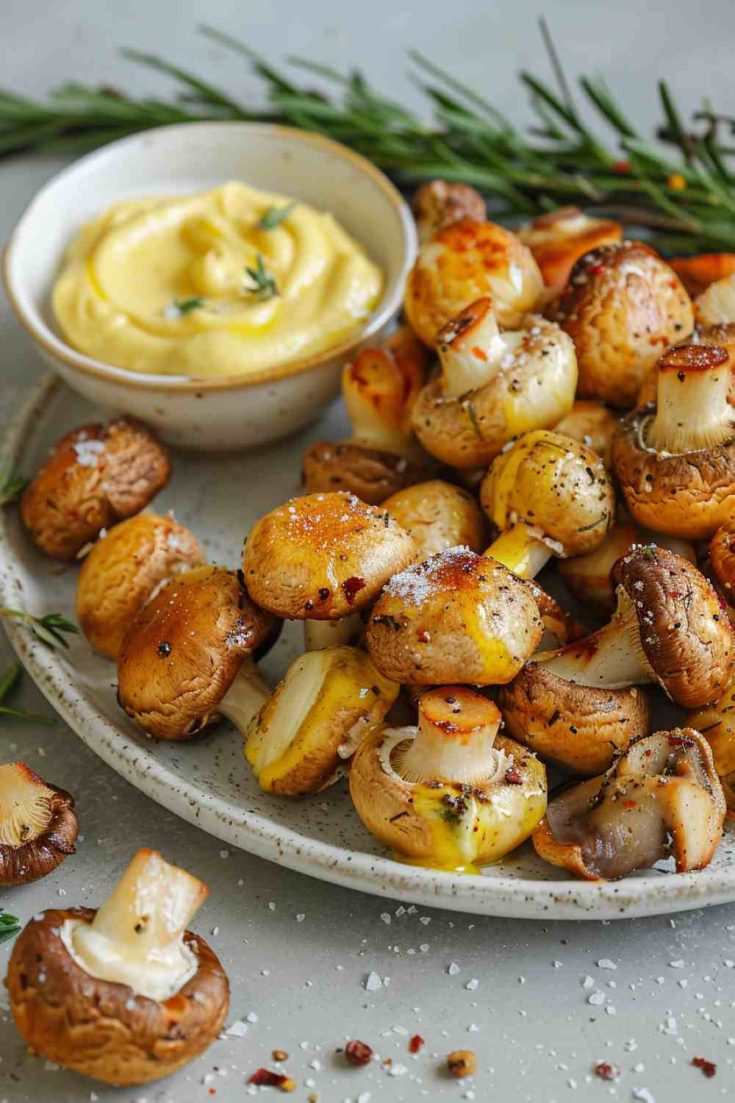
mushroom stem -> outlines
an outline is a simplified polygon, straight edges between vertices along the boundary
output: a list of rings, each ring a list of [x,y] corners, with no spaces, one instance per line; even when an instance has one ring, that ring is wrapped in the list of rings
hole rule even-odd
[[[196,973],[196,958],[183,940],[186,926],[208,895],[207,887],[185,871],[166,862],[158,852],[144,849],[138,851],[108,898],[90,923],[72,918],[67,920],[63,934],[67,947],[75,960],[89,975],[107,981],[129,985],[136,993],[157,1000],[169,999]]]
[[[49,826],[52,815],[52,799],[55,792],[46,785],[41,778],[22,763],[12,763],[0,768],[0,846],[18,847],[41,836]]]
[[[690,345],[672,348],[659,361],[656,413],[648,426],[646,443],[658,452],[682,453],[715,447],[733,438],[735,434],[735,415],[728,401],[731,373],[728,352],[720,346]]]
[[[304,620],[304,642],[306,651],[318,650],[350,643],[359,635],[363,627],[363,621],[360,613],[355,613],[345,617],[333,620]]]
[[[487,780],[498,771],[498,755],[493,748],[500,724],[500,713],[494,704],[475,692],[461,687],[433,690],[423,695],[419,702],[419,719],[416,737],[395,751],[395,769],[405,781],[418,784],[435,781],[451,781],[471,785]]]
[[[515,524],[500,534],[484,554],[498,561],[520,577],[526,579],[535,578],[553,555],[551,548],[535,536],[526,524]]]
[[[484,297],[473,303],[443,327],[437,335],[436,341],[442,368],[443,392],[446,397],[457,397],[477,389],[487,383],[496,373],[507,350],[503,339],[500,335],[497,321],[490,298]]]
[[[246,659],[218,706],[218,711],[224,716],[244,735],[252,721],[268,698],[270,690],[259,674],[253,660]]]

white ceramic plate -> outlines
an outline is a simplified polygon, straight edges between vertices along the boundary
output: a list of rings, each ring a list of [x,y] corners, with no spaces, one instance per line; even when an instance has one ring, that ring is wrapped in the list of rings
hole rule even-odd
[[[115,705],[115,667],[93,654],[81,637],[64,653],[47,650],[15,621],[7,627],[16,651],[47,698],[80,737],[114,769],[159,803],[228,843],[307,874],[367,892],[474,913],[539,918],[596,919],[664,913],[735,900],[735,830],[728,831],[710,868],[699,873],[678,876],[656,869],[618,883],[599,885],[570,880],[535,858],[530,846],[479,875],[460,875],[407,866],[394,861],[360,825],[343,785],[309,800],[292,802],[262,794],[246,766],[239,735],[224,725],[191,744],[162,744],[145,739]],[[316,427],[286,442],[242,456],[175,453],[173,480],[153,505],[160,513],[173,507],[178,520],[191,527],[203,541],[212,561],[238,566],[243,538],[254,518],[297,491],[300,454],[308,441],[340,438],[347,432],[342,412],[336,405]],[[62,567],[37,555],[22,532],[14,509],[7,509],[0,523],[0,601],[35,613],[59,611],[73,617],[77,567]],[[31,472],[61,432],[101,414],[56,381],[46,380],[37,388],[7,434],[6,456],[20,472]],[[290,625],[263,665],[267,677],[279,677],[299,647],[300,626]],[[669,727],[675,720],[662,704],[656,726]]]

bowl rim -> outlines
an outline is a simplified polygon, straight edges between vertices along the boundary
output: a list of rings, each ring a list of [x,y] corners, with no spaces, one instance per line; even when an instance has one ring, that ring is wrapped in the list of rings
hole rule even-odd
[[[109,143],[77,159],[50,178],[29,200],[13,229],[2,253],[2,277],[8,299],[17,319],[32,338],[53,360],[60,361],[75,372],[133,389],[164,392],[189,392],[222,391],[274,382],[315,369],[335,360],[345,359],[388,322],[400,306],[407,276],[416,254],[418,242],[416,228],[409,208],[399,191],[385,174],[365,157],[339,142],[316,133],[280,124],[241,120],[203,120],[149,128]],[[394,289],[371,314],[363,327],[351,337],[309,356],[250,373],[213,378],[136,372],[100,361],[77,351],[54,332],[43,319],[37,320],[27,310],[18,292],[18,282],[10,275],[14,252],[39,200],[61,181],[112,152],[137,143],[145,136],[184,130],[190,132],[192,128],[200,129],[215,128],[258,130],[271,136],[315,145],[350,163],[363,174],[369,176],[394,209],[403,232],[402,243],[404,254]]]

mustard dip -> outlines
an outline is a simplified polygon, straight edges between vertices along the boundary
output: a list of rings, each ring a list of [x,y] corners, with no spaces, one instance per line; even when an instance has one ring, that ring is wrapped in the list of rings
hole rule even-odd
[[[218,377],[253,373],[325,350],[357,332],[382,294],[383,274],[331,215],[305,204],[232,181],[205,193],[183,197],[149,197],[117,203],[85,226],[69,248],[52,294],[53,310],[66,340],[79,351],[109,364],[142,373],[164,373],[203,377]]]

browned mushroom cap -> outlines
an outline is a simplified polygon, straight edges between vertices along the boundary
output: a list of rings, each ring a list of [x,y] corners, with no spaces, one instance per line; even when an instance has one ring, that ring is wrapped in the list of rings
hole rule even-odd
[[[548,316],[559,323],[573,339],[577,351],[580,397],[597,397],[615,407],[633,407],[646,373],[664,349],[691,333],[694,322],[691,301],[676,275],[650,247],[638,241],[624,241],[594,250],[581,257],[574,266],[567,287],[548,309]]]
[[[735,600],[735,517],[730,517],[719,527],[712,538],[710,545],[710,557],[713,571],[728,600],[732,604]]]
[[[675,257],[669,258],[669,264],[679,277],[688,292],[692,297],[699,296],[713,283],[735,273],[735,253],[716,253],[691,256]]]
[[[158,912],[157,887],[149,883],[147,895],[127,908],[117,905],[112,916],[106,913],[111,901],[97,911],[88,908],[52,909],[34,917],[16,940],[10,959],[6,984],[17,1029],[32,1049],[48,1060],[107,1083],[121,1086],[143,1084],[169,1075],[203,1052],[217,1037],[229,1008],[229,983],[220,962],[204,940],[189,930],[177,932],[179,901],[170,900],[171,914],[161,922]],[[120,980],[104,979],[88,968],[80,955],[80,934],[95,931],[102,949],[109,943],[108,962],[119,952],[124,964],[141,957],[140,949],[130,946],[131,940],[161,942],[162,951],[169,953],[177,940],[191,964],[185,981],[172,995],[154,999]],[[152,852],[140,852],[133,864],[159,857]],[[145,960],[136,963],[145,979]],[[163,928],[157,940],[155,927]],[[105,929],[96,930],[102,920]]]
[[[363,501],[369,504],[377,505],[403,488],[412,485],[425,476],[428,467],[407,460],[403,455],[347,441],[342,443],[317,442],[305,452],[302,459],[303,483],[309,492],[345,491],[353,493]]]
[[[735,413],[729,403],[730,363],[727,350],[719,346],[688,345],[670,349],[659,361],[657,405],[637,409],[623,419],[614,440],[614,467],[630,512],[638,524],[693,540],[709,537],[729,516],[735,505]]]
[[[502,687],[498,700],[509,734],[544,758],[553,760],[582,775],[596,774],[608,768],[617,752],[625,749],[634,738],[648,733],[650,729],[649,707],[645,694],[638,688],[603,689],[579,684],[557,676],[545,668],[544,664],[530,661],[508,686]]]
[[[599,401],[579,399],[575,403],[570,413],[561,419],[554,427],[554,431],[573,438],[600,456],[607,467],[612,467],[612,446],[614,436],[619,424],[619,416],[612,410]]]
[[[722,785],[730,815],[735,814],[735,683],[726,689],[724,693],[714,704],[690,713],[687,717],[688,726],[697,729],[706,739],[711,749],[716,770]]]
[[[226,695],[233,690],[245,659],[272,640],[278,632],[275,618],[252,602],[238,574],[216,567],[202,567],[180,574],[140,610],[123,639],[118,658],[118,701],[126,713],[148,734],[159,739],[186,740],[225,714],[237,724],[237,715],[226,707]]]
[[[360,610],[374,599],[391,576],[405,567],[415,557],[415,547],[411,538],[388,514],[348,493],[327,493],[295,498],[265,515],[254,524],[245,544],[243,567],[249,593],[262,607],[285,618],[326,620],[342,618]]]
[[[524,583],[501,565],[463,548],[453,548],[412,567],[393,577],[372,610],[367,632],[367,644],[374,663],[385,676],[406,685],[434,685],[444,683],[487,685],[509,682],[537,647],[543,630],[535,599]]]
[[[166,452],[147,428],[132,420],[121,418],[106,425],[87,425],[71,431],[59,440],[22,495],[20,506],[21,518],[33,541],[44,554],[65,561],[71,560],[105,528],[140,511],[167,482],[170,474],[170,465]]]
[[[679,873],[703,868],[710,862],[721,837],[725,810],[723,794],[706,741],[694,729],[678,729],[643,737],[633,742],[605,775],[564,790],[550,800],[546,815],[533,833],[534,848],[543,859],[590,880],[618,879],[672,855]]]
[[[467,184],[435,180],[419,186],[414,196],[413,207],[421,244],[430,239],[437,230],[463,220],[484,221],[486,217],[486,205],[483,196],[475,189]]]
[[[74,845],[78,832],[78,824],[72,796],[67,792],[49,784],[22,761],[0,765],[0,885],[9,886],[29,883],[47,875],[76,850]]]
[[[598,247],[619,242],[622,237],[622,225],[614,220],[591,218],[576,206],[567,206],[540,216],[519,228],[517,232],[520,240],[529,247],[538,264],[547,287],[553,291],[561,291],[566,284],[573,266],[580,257]]]
[[[95,649],[111,658],[116,658],[126,631],[137,613],[160,585],[176,574],[204,563],[206,558],[199,541],[188,529],[174,521],[173,517],[145,513],[128,519],[115,526],[95,544],[83,563],[78,582],[76,602],[77,618],[84,634]]]
[[[487,527],[485,519],[475,499],[468,491],[441,480],[433,480],[420,483],[400,491],[384,501],[383,506],[412,538],[417,550],[417,559],[423,560],[434,554],[456,546],[465,546],[478,553],[485,547]]]

